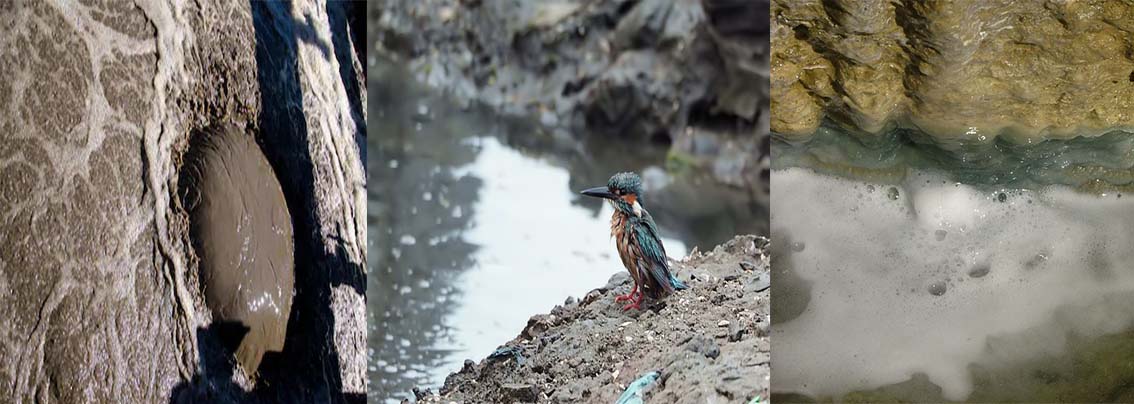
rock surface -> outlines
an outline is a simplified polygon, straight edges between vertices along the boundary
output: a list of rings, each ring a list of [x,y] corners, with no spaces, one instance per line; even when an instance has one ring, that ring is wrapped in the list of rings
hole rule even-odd
[[[500,0],[392,0],[377,3],[371,12],[376,49],[405,60],[420,81],[445,90],[464,103],[483,102],[508,115],[531,116],[548,130],[622,138],[633,144],[655,143],[670,144],[671,171],[693,168],[722,183],[750,189],[763,189],[768,160],[768,26],[758,23],[767,20],[767,1],[707,0],[703,1],[619,0],[590,1],[562,0],[532,1]]]
[[[774,0],[772,4],[772,131],[792,140],[806,139],[826,120],[852,131],[877,134],[895,127],[913,127],[938,138],[984,141],[1003,135],[1022,141],[1101,134],[1113,128],[1134,128],[1134,3],[1111,0],[1025,2],[968,0],[906,2],[862,1]]]
[[[707,254],[695,253],[673,264],[677,274],[691,287],[659,302],[643,303],[643,310],[622,311],[622,303],[614,302],[614,295],[629,293],[631,281],[627,273],[616,274],[606,286],[591,291],[580,302],[570,299],[547,314],[533,316],[521,334],[501,347],[503,353],[475,363],[467,360],[462,371],[450,375],[438,394],[418,391],[418,402],[551,402],[555,403],[614,402],[630,382],[649,371],[660,370],[662,378],[646,392],[646,402],[748,402],[758,396],[761,402],[768,398],[770,351],[769,331],[769,278],[766,238],[738,236]]]
[[[0,349],[0,401],[92,402],[273,401],[286,397],[319,401],[361,400],[365,387],[361,368],[346,364],[366,360],[360,349],[335,346],[365,341],[365,328],[356,321],[339,321],[334,314],[352,311],[333,302],[358,306],[362,311],[364,246],[363,88],[360,58],[348,30],[349,7],[300,1],[290,6],[249,2],[193,3],[151,0],[135,2],[8,2],[0,6],[0,292]],[[265,355],[255,387],[233,370],[231,356],[219,348],[218,333],[202,297],[186,214],[177,197],[179,167],[192,135],[223,121],[253,133],[276,173],[294,220],[296,252],[296,290],[284,352]],[[331,299],[332,288],[345,285],[357,299]],[[340,322],[357,328],[335,329]]]

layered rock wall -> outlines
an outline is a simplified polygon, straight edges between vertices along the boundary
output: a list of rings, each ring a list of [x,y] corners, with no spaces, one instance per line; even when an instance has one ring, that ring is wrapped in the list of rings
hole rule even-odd
[[[1118,0],[1061,1],[938,1],[934,0],[864,1],[773,0],[772,5],[772,130],[788,139],[807,139],[825,120],[855,132],[877,134],[898,126],[915,128],[939,138],[984,141],[1003,135],[1022,141],[1101,134],[1115,128],[1134,128],[1134,23],[1134,3]]]

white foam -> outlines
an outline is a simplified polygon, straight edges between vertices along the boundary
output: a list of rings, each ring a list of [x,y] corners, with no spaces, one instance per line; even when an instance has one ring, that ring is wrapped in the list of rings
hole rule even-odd
[[[812,285],[808,307],[799,317],[773,326],[773,390],[818,395],[840,395],[908,380],[914,373],[923,372],[942,389],[947,400],[964,400],[973,390],[968,364],[1061,352],[1068,330],[1090,337],[1117,332],[1134,324],[1134,310],[1129,310],[1130,299],[1103,299],[1118,293],[1134,293],[1134,198],[1084,196],[1064,187],[1051,187],[1037,191],[997,191],[956,184],[928,173],[912,174],[892,200],[888,185],[870,184],[821,175],[805,169],[794,168],[773,171],[771,200],[773,237],[802,243],[807,247],[786,257],[795,274]],[[1024,342],[994,349],[988,343],[990,336]],[[945,282],[947,291],[940,296],[929,293],[930,284]],[[974,278],[969,272],[987,266],[988,274]],[[801,291],[776,289],[777,297]]]

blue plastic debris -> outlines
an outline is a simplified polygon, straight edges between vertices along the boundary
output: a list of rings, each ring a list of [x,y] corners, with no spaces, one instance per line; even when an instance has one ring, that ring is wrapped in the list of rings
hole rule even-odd
[[[525,360],[524,356],[521,353],[522,349],[518,347],[503,347],[496,350],[488,356],[488,359],[496,359],[510,356],[516,359],[516,363],[518,366],[523,364]]]
[[[643,375],[630,384],[616,402],[616,404],[643,404],[642,394],[644,389],[654,383],[660,377],[660,373],[656,371],[652,371]]]

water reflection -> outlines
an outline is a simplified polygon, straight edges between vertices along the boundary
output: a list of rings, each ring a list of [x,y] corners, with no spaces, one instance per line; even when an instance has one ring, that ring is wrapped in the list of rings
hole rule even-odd
[[[1088,402],[1125,400],[1134,375],[1129,366],[1134,314],[1129,308],[1134,297],[1134,231],[1134,201],[1122,192],[1134,163],[1129,135],[1117,132],[1096,138],[1054,141],[1028,146],[989,144],[946,150],[912,142],[866,144],[850,138],[818,137],[815,143],[793,146],[777,143],[772,200],[777,250],[773,251],[773,340],[773,401],[863,401]],[[1082,185],[1108,183],[1099,194]],[[964,161],[974,155],[986,156],[971,164]]]
[[[767,233],[767,210],[750,191],[726,188],[693,179],[673,179],[660,166],[665,162],[666,146],[633,144],[595,136],[578,139],[563,131],[546,131],[521,120],[500,119],[476,108],[460,108],[419,87],[393,64],[375,61],[369,68],[369,87],[368,216],[369,248],[368,311],[371,385],[369,391],[371,401],[396,401],[409,396],[413,386],[436,387],[466,359],[480,359],[521,330],[528,317],[602,284],[612,273],[623,270],[608,235],[609,205],[576,194],[579,189],[604,184],[613,172],[627,170],[643,172],[647,192],[644,203],[658,221],[670,256],[681,256],[691,247],[709,248],[739,233]]]

